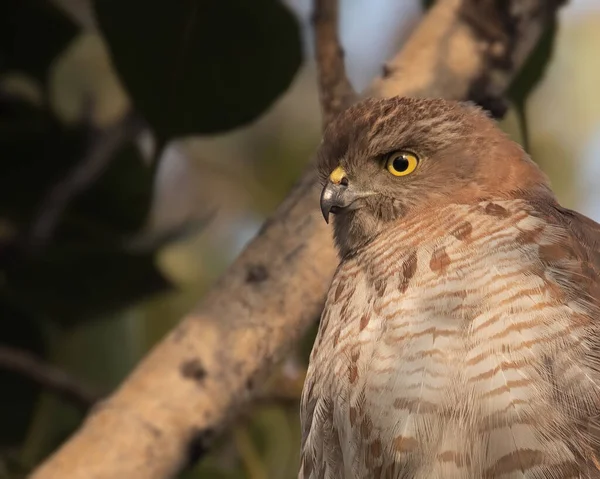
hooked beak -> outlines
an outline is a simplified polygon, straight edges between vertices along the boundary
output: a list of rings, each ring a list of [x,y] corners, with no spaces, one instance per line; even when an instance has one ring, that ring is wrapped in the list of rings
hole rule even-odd
[[[354,201],[371,195],[373,193],[367,192],[357,192],[348,181],[342,168],[338,167],[331,174],[328,182],[322,191],[320,198],[321,211],[326,222],[329,223],[329,216],[331,212],[335,214],[344,209],[355,209],[358,207]]]
[[[341,184],[336,184],[329,182],[323,189],[321,194],[320,201],[321,210],[326,223],[329,223],[329,216],[331,212],[335,214],[341,209],[349,207],[358,197],[346,186]]]

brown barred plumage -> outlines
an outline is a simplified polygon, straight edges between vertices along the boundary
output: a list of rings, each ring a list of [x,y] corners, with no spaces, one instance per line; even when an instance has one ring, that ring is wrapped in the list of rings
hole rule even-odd
[[[538,167],[477,108],[452,102],[395,98],[383,100],[368,100],[346,111],[326,133],[319,152],[324,184],[330,172],[341,165],[347,180],[334,188],[354,191],[352,203],[338,203],[334,234],[342,259],[331,285],[311,358],[302,401],[302,465],[298,478],[599,478],[600,349],[600,224],[559,206]],[[396,178],[383,168],[381,158],[396,150],[410,150],[422,159],[413,174]]]

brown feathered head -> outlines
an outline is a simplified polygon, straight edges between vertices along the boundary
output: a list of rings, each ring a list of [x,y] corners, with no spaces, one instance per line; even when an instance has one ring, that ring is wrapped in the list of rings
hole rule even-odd
[[[463,203],[551,194],[546,177],[517,144],[511,141],[481,109],[473,105],[438,99],[417,99],[397,97],[389,99],[367,99],[351,107],[334,120],[327,129],[318,152],[318,165],[323,185],[321,208],[326,220],[334,213],[335,238],[342,256],[357,249],[378,234],[388,222],[450,203]]]

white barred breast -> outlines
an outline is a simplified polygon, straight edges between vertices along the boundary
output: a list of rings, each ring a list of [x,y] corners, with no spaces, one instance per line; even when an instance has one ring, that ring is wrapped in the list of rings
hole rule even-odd
[[[333,280],[314,347],[302,401],[303,441],[301,478],[545,478],[596,477],[595,456],[598,441],[588,427],[595,426],[600,405],[597,341],[596,304],[576,282],[582,262],[570,245],[568,231],[541,218],[522,200],[450,206],[428,216],[428,222],[407,219],[389,228],[356,255],[343,261]]]

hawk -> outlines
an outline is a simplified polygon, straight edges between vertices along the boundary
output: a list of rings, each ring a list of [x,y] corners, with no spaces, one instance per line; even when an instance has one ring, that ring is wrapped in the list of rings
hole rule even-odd
[[[302,437],[300,479],[342,478],[409,479],[438,478],[599,478],[600,470],[600,224],[559,205],[545,176],[517,143],[512,142],[482,110],[472,104],[433,99],[398,98],[365,100],[342,113],[326,131],[318,152],[318,165],[323,181],[321,208],[326,220],[334,213],[334,238],[341,260],[331,284],[312,353],[301,403]]]

